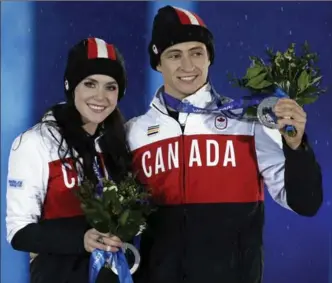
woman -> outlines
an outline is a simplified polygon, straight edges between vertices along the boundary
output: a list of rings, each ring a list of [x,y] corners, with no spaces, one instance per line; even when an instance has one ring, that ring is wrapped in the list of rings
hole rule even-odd
[[[15,250],[39,254],[31,263],[31,283],[81,283],[88,282],[89,261],[91,252],[96,248],[116,252],[122,244],[117,237],[101,234],[89,226],[80,208],[80,204],[73,191],[77,187],[78,181],[87,178],[97,184],[98,180],[93,171],[93,163],[96,159],[106,175],[118,183],[130,169],[131,158],[126,146],[124,124],[117,103],[124,96],[126,85],[126,75],[123,58],[115,47],[98,38],[89,38],[80,42],[70,50],[65,75],[66,103],[54,105],[44,116],[41,122],[18,137],[13,143],[9,159],[7,198],[7,239]],[[99,274],[96,282],[118,282],[117,276],[109,269],[103,268]]]

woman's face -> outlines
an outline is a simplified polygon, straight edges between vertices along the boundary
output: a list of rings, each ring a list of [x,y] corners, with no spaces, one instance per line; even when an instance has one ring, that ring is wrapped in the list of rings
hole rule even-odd
[[[83,122],[87,124],[90,123],[98,125],[98,124],[103,122],[113,111],[117,105],[118,98],[119,92],[119,87],[116,81],[112,77],[104,75],[92,75],[87,77],[78,84],[75,90],[75,105],[82,117]]]

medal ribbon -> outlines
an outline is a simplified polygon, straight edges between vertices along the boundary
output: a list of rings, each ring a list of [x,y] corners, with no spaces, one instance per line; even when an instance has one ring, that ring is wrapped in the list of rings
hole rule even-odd
[[[163,97],[166,105],[178,112],[187,113],[205,114],[214,113],[219,114],[225,117],[235,119],[251,119],[255,117],[245,116],[247,109],[250,107],[259,105],[264,99],[272,95],[259,95],[251,96],[233,100],[229,102],[222,104],[218,94],[217,94],[213,88],[212,89],[211,94],[215,103],[217,107],[212,109],[196,107],[189,102],[184,102],[180,100],[175,98],[164,92]],[[278,87],[275,92],[272,96],[280,98],[285,98],[289,96]],[[292,126],[286,126],[285,131],[293,131],[296,129]],[[274,118],[274,122],[276,123],[276,118],[273,114]]]
[[[95,283],[98,275],[102,267],[107,263],[111,265],[114,263],[116,269],[118,274],[119,282],[122,283],[133,283],[133,281],[128,264],[122,249],[120,249],[116,252],[110,252],[98,249],[95,249],[92,253],[90,258],[89,271],[89,283]],[[93,169],[96,176],[98,180],[97,191],[97,195],[101,197],[103,193],[103,188],[101,168],[99,167],[98,158],[96,157],[93,165]],[[134,243],[140,241],[140,239],[134,239]],[[101,162],[103,163],[102,155],[101,158]]]

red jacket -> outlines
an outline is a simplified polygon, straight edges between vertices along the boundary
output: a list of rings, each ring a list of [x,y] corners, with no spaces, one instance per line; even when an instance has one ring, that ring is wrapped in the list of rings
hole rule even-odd
[[[142,274],[144,283],[177,283],[181,282],[196,283],[250,283],[259,282],[262,271],[262,239],[264,212],[264,182],[273,199],[282,206],[299,214],[314,215],[322,202],[322,194],[320,170],[309,147],[294,151],[284,145],[279,131],[268,129],[257,123],[228,119],[218,114],[195,114],[177,113],[169,115],[162,96],[162,88],[155,96],[147,113],[128,122],[128,141],[134,157],[134,167],[138,172],[139,180],[152,189],[155,201],[160,205],[159,210],[151,218],[149,227],[142,240]],[[214,107],[209,84],[186,99],[197,107]],[[311,173],[301,178],[297,172],[301,166],[302,172],[307,170]]]

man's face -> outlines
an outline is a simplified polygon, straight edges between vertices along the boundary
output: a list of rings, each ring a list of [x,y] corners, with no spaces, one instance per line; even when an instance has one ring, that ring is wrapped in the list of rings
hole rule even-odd
[[[161,54],[160,63],[157,67],[157,70],[161,72],[164,80],[165,92],[178,98],[181,99],[194,93],[206,83],[208,74],[208,69],[210,65],[209,56],[205,44],[198,42],[186,42],[171,46]]]

